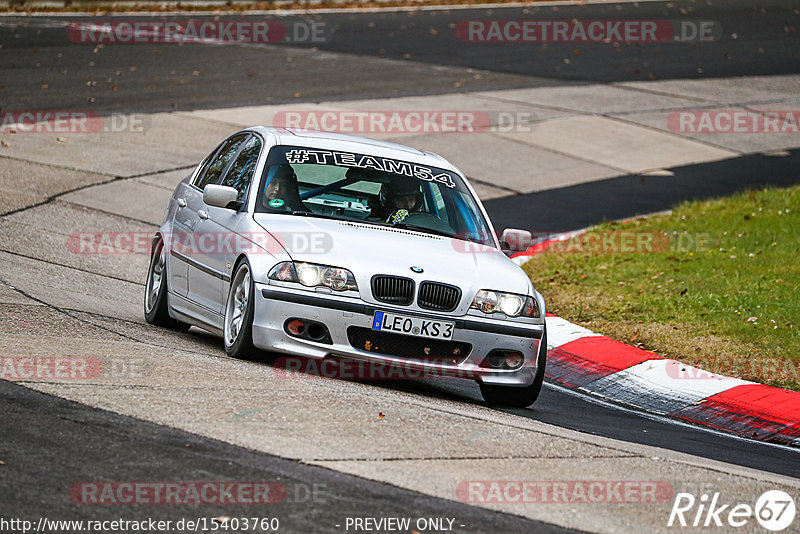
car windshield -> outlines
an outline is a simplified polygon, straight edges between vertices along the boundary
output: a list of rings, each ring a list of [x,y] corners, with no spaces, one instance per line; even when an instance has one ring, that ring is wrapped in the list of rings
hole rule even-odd
[[[271,149],[263,173],[257,201],[257,212],[290,214],[297,216],[326,217],[382,225],[392,225],[433,234],[444,235],[489,246],[495,246],[487,224],[475,200],[461,178],[456,173],[433,167],[375,156],[291,146],[276,146]]]

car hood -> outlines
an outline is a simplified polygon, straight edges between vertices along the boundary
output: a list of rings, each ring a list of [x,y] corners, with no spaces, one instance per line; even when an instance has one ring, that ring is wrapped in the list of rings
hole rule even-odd
[[[255,221],[277,239],[295,261],[310,262],[346,268],[353,271],[360,289],[368,288],[372,275],[386,274],[412,278],[418,283],[428,280],[442,282],[458,286],[465,295],[472,295],[480,289],[490,289],[531,295],[531,284],[525,273],[499,250],[456,239],[396,228],[344,221],[287,215],[255,214]],[[423,273],[414,273],[411,266],[423,268]]]

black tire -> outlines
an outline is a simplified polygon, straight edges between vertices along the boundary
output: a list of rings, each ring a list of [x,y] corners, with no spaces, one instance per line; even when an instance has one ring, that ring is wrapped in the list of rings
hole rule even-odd
[[[256,356],[259,352],[253,344],[252,339],[252,330],[255,302],[255,291],[251,268],[245,258],[237,267],[232,277],[228,296],[226,300],[224,321],[223,338],[226,352],[229,356],[240,359],[250,359]],[[241,320],[235,334],[232,330],[230,320],[237,302],[241,302],[241,296],[238,292],[242,282],[241,278],[245,273],[249,280],[247,284],[249,292],[244,309],[240,309],[241,315]]]
[[[547,353],[547,338],[545,329],[542,338],[540,348],[537,360],[537,371],[533,383],[529,386],[524,387],[502,386],[496,386],[480,384],[480,389],[483,397],[487,404],[491,406],[497,406],[518,407],[523,408],[533,405],[537,400],[542,388],[544,379]]]
[[[159,236],[154,243],[151,250],[151,257],[145,290],[144,303],[144,315],[147,323],[183,332],[188,331],[191,325],[175,319],[170,316],[168,311],[167,270],[163,240]]]

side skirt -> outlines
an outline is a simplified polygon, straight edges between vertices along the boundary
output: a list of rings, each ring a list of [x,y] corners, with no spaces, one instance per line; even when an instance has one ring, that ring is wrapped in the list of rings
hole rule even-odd
[[[185,297],[169,292],[168,294],[169,304],[168,308],[170,317],[188,323],[208,331],[221,337],[223,333],[224,324],[223,326],[224,317],[214,311],[199,305],[189,300]]]

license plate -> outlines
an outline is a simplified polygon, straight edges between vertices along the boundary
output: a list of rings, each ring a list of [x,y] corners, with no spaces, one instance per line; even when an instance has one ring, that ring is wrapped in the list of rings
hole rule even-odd
[[[383,331],[418,337],[448,340],[452,339],[454,328],[454,322],[428,319],[424,318],[401,315],[380,311],[376,311],[373,320],[372,329],[378,331]]]

